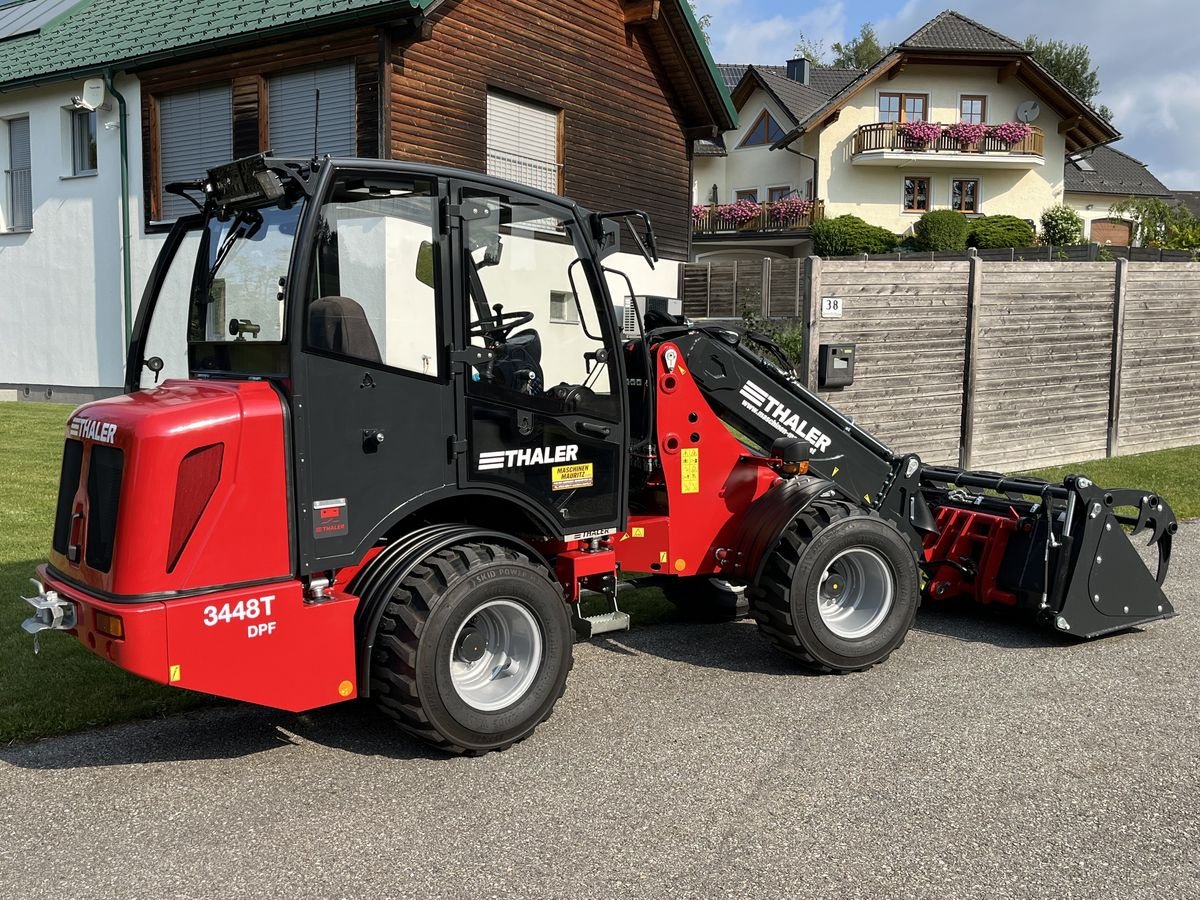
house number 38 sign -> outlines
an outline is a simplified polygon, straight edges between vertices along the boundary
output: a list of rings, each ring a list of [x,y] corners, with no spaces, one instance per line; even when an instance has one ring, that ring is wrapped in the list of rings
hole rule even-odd
[[[841,318],[843,315],[844,303],[841,298],[826,297],[822,298],[821,318]]]

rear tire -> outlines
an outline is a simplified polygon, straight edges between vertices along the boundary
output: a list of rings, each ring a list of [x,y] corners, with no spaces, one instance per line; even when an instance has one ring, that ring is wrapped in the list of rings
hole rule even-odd
[[[897,528],[873,511],[837,500],[818,500],[796,518],[768,558],[761,577],[750,593],[751,612],[763,634],[777,646],[810,668],[823,672],[848,672],[864,670],[884,661],[903,641],[914,620],[920,600],[920,583],[915,555]]]
[[[504,749],[529,736],[550,714],[563,693],[572,662],[573,629],[560,586],[543,567],[515,550],[489,543],[467,543],[438,552],[419,565],[394,589],[380,623],[372,657],[371,693],[380,709],[409,733],[447,752],[475,754]]]

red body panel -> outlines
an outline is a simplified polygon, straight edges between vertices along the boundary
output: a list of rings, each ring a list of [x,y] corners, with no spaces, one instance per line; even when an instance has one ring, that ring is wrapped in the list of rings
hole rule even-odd
[[[51,552],[52,566],[76,581],[112,595],[134,597],[285,578],[291,574],[284,410],[277,392],[266,382],[167,381],[161,387],[84,405],[71,416],[67,436],[79,435],[85,446],[98,443],[123,450],[124,464],[112,564],[108,572],[93,571],[83,558],[73,562],[61,553]],[[188,454],[215,444],[222,445],[219,479],[172,569],[171,536],[181,463]],[[83,529],[89,521],[87,487],[90,452],[85,454],[80,484],[71,511],[83,514]]]
[[[743,460],[751,452],[732,435],[712,410],[682,360],[682,355],[674,344],[664,343],[657,348],[657,445],[670,514],[630,517],[629,530],[616,538],[618,559],[625,570],[680,575],[723,575],[737,578],[747,575],[739,561],[721,552],[736,545],[737,534],[751,505],[781,480],[778,474],[759,462]],[[673,353],[677,361],[672,371],[666,362],[667,353]]]
[[[94,653],[133,673],[160,683],[297,712],[337,703],[357,696],[354,619],[358,598],[333,590],[321,604],[305,604],[301,584],[293,579],[255,588],[213,592],[199,597],[138,604],[113,603],[100,600],[50,575],[44,566],[38,571],[47,587],[76,603],[78,624],[73,633]],[[97,610],[121,618],[125,638],[114,639],[95,630]]]

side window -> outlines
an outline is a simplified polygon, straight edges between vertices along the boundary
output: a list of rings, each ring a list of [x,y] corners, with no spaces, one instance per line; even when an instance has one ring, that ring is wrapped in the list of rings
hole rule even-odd
[[[620,403],[613,393],[612,370],[607,361],[616,348],[605,343],[600,304],[589,283],[587,266],[581,261],[575,222],[570,214],[552,206],[514,196],[466,192],[463,202],[469,333],[472,345],[494,351],[492,361],[474,367],[468,392],[554,413],[589,413],[616,420]]]
[[[434,378],[445,374],[440,349],[438,320],[439,274],[437,238],[438,199],[435,182],[342,176],[322,210],[307,315],[307,347]]]
[[[188,325],[193,279],[202,231],[198,229],[187,234],[179,246],[159,290],[145,343],[143,359],[157,357],[163,360],[165,366],[155,379],[155,373],[143,366],[139,386],[143,389],[151,388],[169,378],[184,379],[189,378],[188,337]]]

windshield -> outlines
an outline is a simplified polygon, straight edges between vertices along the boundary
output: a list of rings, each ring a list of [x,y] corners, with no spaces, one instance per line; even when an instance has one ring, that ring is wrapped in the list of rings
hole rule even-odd
[[[222,220],[215,218],[208,219],[202,237],[188,331],[190,343],[222,343],[231,342],[278,343],[284,338],[285,289],[291,254],[302,204],[285,208],[277,206],[243,209]]]

